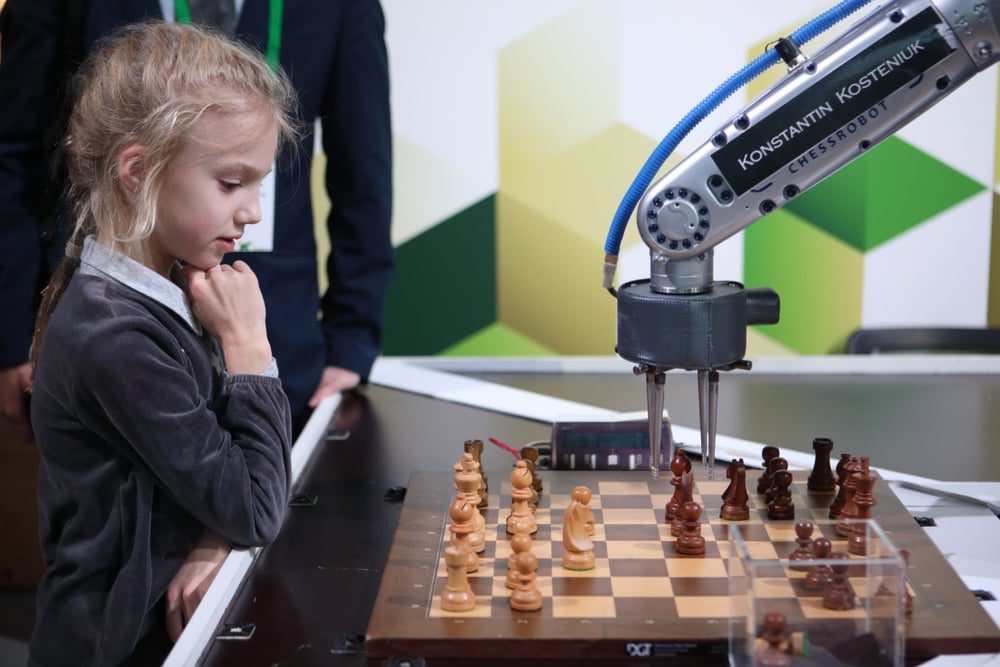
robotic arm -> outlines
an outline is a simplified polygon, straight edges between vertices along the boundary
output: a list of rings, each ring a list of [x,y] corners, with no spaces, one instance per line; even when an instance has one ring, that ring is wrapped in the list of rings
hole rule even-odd
[[[698,370],[702,453],[712,475],[719,371],[751,367],[745,359],[746,325],[778,322],[779,300],[773,290],[746,290],[738,283],[713,281],[712,248],[825,178],[901,128],[966,81],[1000,59],[1000,0],[896,0],[877,8],[810,59],[790,40],[780,40],[777,50],[790,69],[787,75],[712,134],[711,138],[645,192],[635,214],[641,238],[650,249],[650,279],[627,283],[618,290],[618,353],[646,375],[650,428],[651,467],[655,479],[659,468],[664,372],[674,368]]]

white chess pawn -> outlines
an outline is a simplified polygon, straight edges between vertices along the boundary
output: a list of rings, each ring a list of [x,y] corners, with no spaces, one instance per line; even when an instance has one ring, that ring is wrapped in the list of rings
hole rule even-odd
[[[510,604],[513,609],[520,611],[534,611],[542,608],[542,596],[536,585],[537,557],[529,551],[517,555],[515,562],[519,580],[517,588],[511,593]]]
[[[514,589],[518,587],[519,579],[516,563],[516,557],[521,553],[530,551],[532,543],[532,539],[530,535],[526,533],[517,533],[510,537],[511,552],[508,558],[508,570],[505,583],[507,588]]]

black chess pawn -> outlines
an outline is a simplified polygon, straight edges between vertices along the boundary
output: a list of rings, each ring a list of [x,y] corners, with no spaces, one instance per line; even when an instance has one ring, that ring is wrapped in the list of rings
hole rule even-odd
[[[780,455],[780,451],[777,447],[771,446],[765,446],[762,450],[762,457],[763,461],[762,465],[764,472],[758,477],[757,490],[757,494],[765,494],[771,485],[771,472],[769,468],[770,461]]]
[[[841,552],[835,552],[830,555],[831,560],[838,560],[835,564],[831,565],[831,575],[830,580],[824,590],[822,598],[822,604],[824,608],[839,611],[849,610],[855,608],[855,594],[848,580],[848,554]]]
[[[665,510],[665,517],[667,521],[673,520],[679,507],[683,501],[682,477],[684,473],[691,470],[691,463],[684,451],[678,447],[670,463],[670,469],[673,476],[669,483],[674,487],[674,492],[671,498],[666,505]]]
[[[767,515],[769,519],[778,520],[793,519],[795,516],[795,507],[793,503],[790,489],[793,479],[792,473],[785,469],[779,469],[774,474],[774,487],[775,491],[772,499],[768,504]]]
[[[797,547],[789,557],[789,567],[794,570],[803,571],[811,571],[813,558],[812,545],[812,541],[811,537],[814,527],[812,523],[807,521],[800,521],[796,523],[795,528]]]
[[[680,488],[681,493],[680,498],[680,504],[671,523],[670,532],[672,536],[677,537],[684,533],[684,518],[680,510],[685,502],[693,500],[694,476],[690,468],[682,474]]]
[[[806,576],[803,581],[803,585],[806,589],[814,591],[821,591],[825,589],[830,580],[832,572],[827,564],[814,564]],[[822,561],[828,559],[832,551],[832,544],[830,540],[824,537],[818,537],[813,542],[812,553],[815,561]]]
[[[701,525],[699,521],[702,509],[700,505],[692,500],[688,500],[683,503],[679,511],[684,523],[683,533],[679,535],[676,544],[676,549],[678,553],[686,555],[705,555],[705,539],[701,534]]]
[[[775,474],[780,470],[787,470],[788,466],[788,461],[784,458],[779,456],[772,459],[769,463],[769,468],[771,476],[771,485],[765,493],[765,502],[770,504],[779,489],[775,483]]]

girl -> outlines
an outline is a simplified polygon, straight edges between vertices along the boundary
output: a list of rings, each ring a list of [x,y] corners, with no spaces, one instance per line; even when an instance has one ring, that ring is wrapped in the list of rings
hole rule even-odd
[[[35,369],[31,416],[42,458],[38,487],[41,543],[47,567],[37,591],[38,617],[30,648],[31,665],[107,665],[160,663],[180,629],[232,543],[246,546],[267,544],[279,531],[289,490],[290,416],[264,326],[264,305],[256,279],[246,264],[220,265],[246,226],[260,220],[259,184],[271,167],[278,146],[295,139],[291,86],[249,50],[188,25],[146,24],[129,27],[101,47],[91,58],[69,123],[65,144],[76,223],[63,263],[46,291],[33,348]]]

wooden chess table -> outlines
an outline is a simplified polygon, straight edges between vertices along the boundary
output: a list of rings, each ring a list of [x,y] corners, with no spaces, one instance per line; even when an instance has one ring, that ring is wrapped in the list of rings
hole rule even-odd
[[[540,612],[511,611],[505,581],[509,548],[504,522],[510,508],[510,481],[491,475],[485,550],[478,571],[468,576],[478,604],[469,612],[444,612],[439,603],[446,576],[442,550],[448,542],[448,508],[455,494],[451,472],[413,474],[368,627],[367,652],[372,664],[403,664],[410,659],[429,664],[485,664],[508,661],[576,664],[592,660],[633,665],[671,660],[671,664],[727,664],[729,621],[729,581],[727,573],[729,523],[718,518],[727,479],[708,480],[704,468],[695,465],[695,500],[703,505],[702,523],[707,543],[705,557],[677,555],[663,509],[672,492],[667,475],[653,483],[648,472],[586,471],[541,471],[544,487],[537,511],[538,529],[532,551],[539,559],[538,584],[544,599]],[[914,609],[905,622],[906,661],[915,663],[941,654],[1000,652],[1000,632],[927,535],[886,484],[876,484],[873,517],[898,548],[910,551],[906,581],[914,596]],[[799,520],[815,521],[818,531],[833,534],[827,514],[833,494],[806,491],[806,472],[796,472],[793,490],[796,519],[779,521],[767,520],[762,498],[752,491],[759,471],[749,470],[751,519],[740,523],[744,538],[784,559],[796,548],[794,525]],[[561,568],[561,521],[572,487],[585,484],[594,493],[590,505],[597,527],[595,541],[596,570],[573,573]],[[780,603],[793,613],[835,615],[793,584],[794,594]]]

